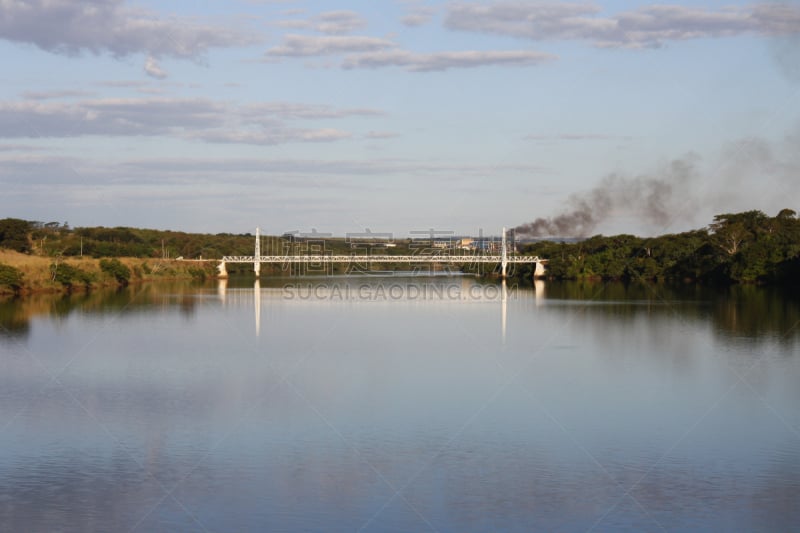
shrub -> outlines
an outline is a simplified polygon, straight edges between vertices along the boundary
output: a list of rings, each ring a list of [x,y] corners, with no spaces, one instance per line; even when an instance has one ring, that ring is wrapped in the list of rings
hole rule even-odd
[[[193,279],[201,281],[205,281],[206,277],[206,273],[203,268],[191,267],[187,270]]]
[[[0,263],[0,285],[4,285],[12,288],[16,293],[22,286],[23,273],[18,269],[14,267]]]
[[[66,263],[53,263],[50,268],[53,276],[53,280],[60,283],[66,287],[70,288],[76,283],[81,283],[88,286],[93,280],[92,274]]]
[[[28,239],[28,232],[31,226],[29,222],[20,219],[8,218],[0,220],[0,247],[6,248],[25,253],[30,251],[30,247]]]
[[[131,270],[117,259],[101,259],[99,264],[102,271],[114,277],[119,284],[127,285],[131,276]]]

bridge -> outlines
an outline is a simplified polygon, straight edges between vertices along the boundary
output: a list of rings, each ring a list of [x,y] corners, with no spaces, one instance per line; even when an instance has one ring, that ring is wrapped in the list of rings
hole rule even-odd
[[[330,254],[280,255],[260,255],[260,230],[256,227],[255,252],[253,256],[224,256],[218,266],[218,277],[224,278],[228,277],[226,263],[238,263],[253,264],[256,277],[259,277],[261,264],[279,264],[283,266],[298,265],[312,265],[316,266],[332,264],[369,265],[376,263],[413,264],[456,264],[460,265],[493,264],[501,266],[501,277],[506,278],[508,264],[535,264],[534,277],[541,277],[544,273],[544,264],[548,261],[537,256],[523,256],[509,255],[506,240],[506,231],[503,227],[501,243],[501,253],[492,255],[480,254],[456,254],[449,252],[423,253],[411,255],[367,254],[336,255]]]

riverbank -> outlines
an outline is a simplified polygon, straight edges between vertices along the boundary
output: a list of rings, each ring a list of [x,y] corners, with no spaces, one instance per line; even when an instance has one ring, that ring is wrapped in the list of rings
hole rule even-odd
[[[15,282],[13,272],[5,282],[0,281],[0,294],[15,294],[24,295],[44,293],[59,293],[78,292],[101,288],[117,287],[140,282],[180,280],[203,280],[216,275],[216,268],[213,262],[192,262],[146,258],[132,258],[98,259],[87,257],[54,258],[26,254],[13,251],[0,249],[0,264],[13,268],[21,274]]]

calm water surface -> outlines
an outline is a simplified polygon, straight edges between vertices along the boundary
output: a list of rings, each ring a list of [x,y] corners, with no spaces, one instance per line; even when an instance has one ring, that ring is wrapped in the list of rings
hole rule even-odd
[[[533,289],[503,289],[466,278],[331,278],[263,281],[255,291],[252,280],[205,286],[148,286],[68,298],[43,296],[0,304],[0,531],[649,531],[788,531],[800,529],[800,306],[796,297],[753,287],[718,290],[590,284],[539,284]]]

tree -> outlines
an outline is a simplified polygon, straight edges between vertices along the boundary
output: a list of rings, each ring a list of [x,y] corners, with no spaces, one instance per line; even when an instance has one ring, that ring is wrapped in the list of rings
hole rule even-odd
[[[756,236],[765,229],[768,218],[762,211],[754,210],[735,214],[722,214],[714,217],[714,222],[709,226],[712,231],[715,243],[730,256],[735,255],[745,245],[755,240]]]
[[[131,276],[131,270],[117,259],[101,259],[99,264],[102,271],[114,277],[117,281],[119,283],[123,285],[127,285]]]
[[[65,263],[53,263],[51,266],[51,271],[53,276],[52,280],[60,283],[70,289],[77,281],[87,286],[94,280],[92,274],[81,269]]]
[[[0,285],[4,285],[10,287],[16,292],[22,287],[23,277],[23,273],[18,269],[8,265],[0,263]]]
[[[0,247],[8,248],[20,252],[26,252],[30,251],[30,246],[28,238],[28,233],[31,228],[31,224],[25,220],[10,218],[0,220]]]

